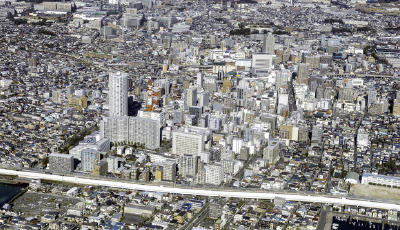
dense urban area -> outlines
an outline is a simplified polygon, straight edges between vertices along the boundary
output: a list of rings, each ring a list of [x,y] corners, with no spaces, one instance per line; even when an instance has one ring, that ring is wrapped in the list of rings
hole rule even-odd
[[[57,2],[0,0],[0,170],[0,181],[6,184],[26,184],[12,200],[4,202],[0,194],[0,229],[58,229],[62,230],[87,229],[195,229],[274,229],[285,230],[376,229],[398,229],[400,205],[400,3],[388,0],[247,0],[139,0],[63,1]],[[275,194],[271,199],[260,199],[251,194]],[[144,185],[149,189],[126,189],[133,184]],[[344,202],[322,202],[330,197]],[[121,187],[112,186],[115,181],[129,185]],[[99,180],[98,185],[78,181]],[[221,195],[221,191],[232,191],[230,196]],[[45,178],[75,178],[75,183],[64,179]]]

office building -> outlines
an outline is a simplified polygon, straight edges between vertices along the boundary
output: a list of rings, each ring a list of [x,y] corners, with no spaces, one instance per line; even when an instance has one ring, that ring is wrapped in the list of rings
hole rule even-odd
[[[323,129],[322,125],[314,125],[312,129],[311,143],[311,147],[318,146],[316,147],[320,147],[322,143],[322,139]]]
[[[375,90],[369,90],[367,94],[367,103],[368,107],[372,104],[374,104],[376,102],[377,98],[377,91]]]
[[[190,106],[189,109],[189,115],[194,115],[195,117],[195,122],[197,123],[198,118],[202,115],[203,109],[203,107],[201,106]]]
[[[225,93],[230,93],[232,90],[232,81],[231,81],[227,79],[226,78],[223,82],[222,92]]]
[[[179,110],[175,110],[173,114],[174,114],[173,117],[173,122],[174,124],[181,123],[182,123],[183,117],[183,111]]]
[[[50,171],[59,172],[70,172],[74,171],[74,160],[72,155],[53,153],[49,155],[49,167]]]
[[[218,73],[217,81],[218,80],[223,80],[225,75],[224,71],[223,70],[219,70]]]
[[[88,172],[92,172],[94,167],[100,160],[100,152],[96,150],[90,149],[85,149],[81,151],[81,165],[82,171]]]
[[[203,75],[200,71],[198,74],[197,72],[197,76],[196,83],[197,81],[197,86],[201,88],[203,87]]]
[[[347,87],[343,88],[340,88],[339,91],[338,99],[341,101],[353,101],[355,98],[355,92],[353,88],[351,87]]]
[[[209,105],[210,97],[210,92],[203,92],[199,94],[199,100],[198,105],[201,106],[207,106]]]
[[[113,73],[109,75],[109,115],[110,117],[119,116],[127,116],[128,114],[128,75],[120,72],[116,72],[118,73]]]

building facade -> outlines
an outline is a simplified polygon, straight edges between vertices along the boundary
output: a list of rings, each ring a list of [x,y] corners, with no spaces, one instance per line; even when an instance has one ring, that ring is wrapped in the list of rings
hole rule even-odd
[[[72,155],[53,153],[49,155],[49,167],[50,171],[66,172],[70,172],[74,171],[74,160]]]
[[[120,72],[118,72],[109,75],[109,116],[127,116],[128,114],[128,75]]]

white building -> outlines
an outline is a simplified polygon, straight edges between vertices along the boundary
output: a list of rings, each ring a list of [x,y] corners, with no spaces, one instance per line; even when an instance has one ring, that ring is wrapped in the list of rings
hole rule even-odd
[[[139,117],[130,117],[127,116],[123,117],[105,117],[100,123],[100,132],[101,136],[109,138],[113,142],[117,142],[136,143],[144,144],[146,148],[151,149],[156,149],[160,147],[161,129],[161,125],[159,120],[148,119]]]
[[[359,128],[358,130],[357,137],[357,148],[360,148],[361,151],[367,150],[365,149],[368,148],[369,144],[369,132],[367,131],[363,128]]]
[[[115,73],[117,74],[110,74],[109,77],[109,116],[113,117],[114,116],[127,116],[128,114],[128,75],[120,72]]]
[[[268,54],[253,54],[252,59],[252,69],[254,69],[256,74],[268,74],[273,68],[273,59],[275,56],[276,55]]]
[[[191,127],[191,128],[187,127],[173,131],[172,150],[172,154],[177,155],[191,154],[195,154],[196,156],[200,156],[202,152],[209,149],[211,145],[211,133],[207,129],[195,128]]]
[[[400,187],[400,177],[387,176],[383,175],[367,173],[363,173],[361,183],[366,185],[371,184],[381,185],[393,187],[396,186],[396,187]]]
[[[205,183],[208,184],[216,185],[220,185],[222,182],[224,177],[223,174],[223,168],[221,164],[208,164],[205,166],[206,172]]]
[[[84,149],[92,149],[96,150],[100,152],[106,152],[110,151],[110,139],[105,137],[101,138],[101,134],[97,133],[89,136],[85,137],[85,139],[81,141],[78,145],[74,147],[69,151],[69,155],[71,155],[76,159],[81,160],[81,151]]]

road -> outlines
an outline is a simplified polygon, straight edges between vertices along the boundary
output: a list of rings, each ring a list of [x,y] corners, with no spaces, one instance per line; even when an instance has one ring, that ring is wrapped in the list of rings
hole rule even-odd
[[[160,192],[190,195],[195,195],[213,197],[226,197],[243,198],[266,199],[274,199],[277,197],[292,201],[313,202],[346,205],[350,205],[390,210],[391,209],[400,211],[400,204],[396,204],[369,200],[353,199],[329,197],[324,196],[312,195],[284,194],[280,194],[269,192],[238,191],[226,190],[214,190],[182,188],[148,185],[123,182],[106,180],[100,180],[76,177],[68,176],[55,175],[29,171],[19,171],[8,169],[4,169],[0,168],[0,174],[9,175],[14,175],[27,178],[38,179],[42,179],[65,182],[87,185],[108,187],[113,188],[138,190],[143,191]]]

